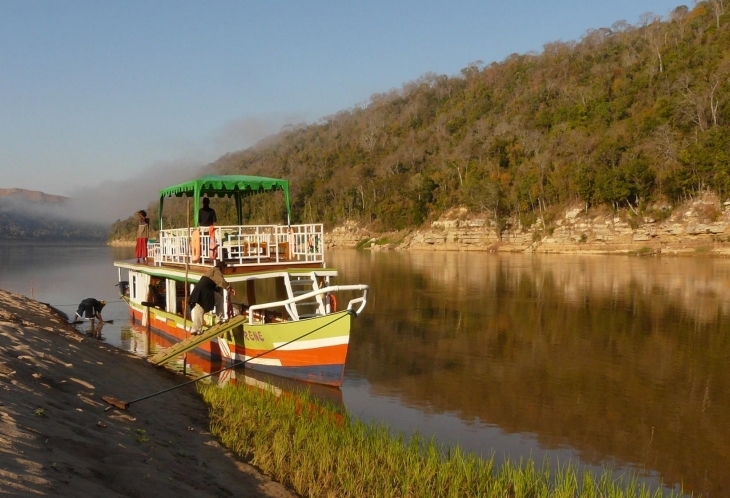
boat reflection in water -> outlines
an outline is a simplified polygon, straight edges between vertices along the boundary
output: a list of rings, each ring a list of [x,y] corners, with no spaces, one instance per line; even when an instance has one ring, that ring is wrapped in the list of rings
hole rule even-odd
[[[305,392],[316,401],[326,404],[337,411],[344,412],[344,406],[341,389],[324,385],[307,383],[254,371],[246,368],[244,363],[232,368],[231,361],[212,361],[208,358],[193,351],[180,355],[177,359],[166,364],[167,368],[193,378],[208,376],[205,380],[221,387],[229,385],[247,385],[271,392],[277,396],[287,393],[294,393]],[[128,326],[122,327],[121,334],[120,348],[143,357],[149,357],[175,343],[153,330],[131,322]]]

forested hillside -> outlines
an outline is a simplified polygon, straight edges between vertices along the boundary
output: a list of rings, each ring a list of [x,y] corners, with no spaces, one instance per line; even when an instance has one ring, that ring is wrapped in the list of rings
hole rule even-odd
[[[689,7],[679,6],[666,18],[647,13],[636,26],[619,20],[609,28],[591,29],[578,41],[547,43],[541,53],[515,54],[500,63],[470,65],[455,76],[427,74],[392,91],[373,96],[367,106],[345,110],[316,124],[290,128],[255,147],[223,156],[207,168],[214,173],[251,174],[290,179],[294,214],[296,221],[323,221],[332,227],[348,219],[359,220],[378,230],[396,230],[418,226],[455,206],[465,206],[473,213],[487,213],[500,226],[510,220],[530,226],[537,217],[569,204],[627,209],[633,215],[674,204],[707,189],[716,192],[724,201],[730,193],[730,11],[727,0],[708,0]],[[249,206],[251,218],[256,218],[257,208]]]

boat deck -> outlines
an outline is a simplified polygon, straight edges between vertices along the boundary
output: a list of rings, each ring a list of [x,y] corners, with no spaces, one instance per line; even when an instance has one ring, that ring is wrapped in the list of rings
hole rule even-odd
[[[304,263],[324,263],[324,236],[322,224],[284,225],[240,225],[169,229],[161,230],[159,241],[148,243],[148,252],[154,265],[164,265],[168,264],[212,266],[218,261],[226,261],[229,267],[266,266],[281,266],[298,265]]]

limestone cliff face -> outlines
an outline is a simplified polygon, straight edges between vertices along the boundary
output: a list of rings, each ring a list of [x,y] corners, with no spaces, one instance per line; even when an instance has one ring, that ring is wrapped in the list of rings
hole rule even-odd
[[[721,204],[715,196],[708,194],[673,210],[662,222],[653,217],[637,215],[629,210],[618,213],[606,211],[589,213],[578,207],[568,209],[554,221],[544,224],[541,219],[531,227],[523,227],[513,220],[498,236],[495,222],[488,217],[471,215],[464,209],[453,210],[432,223],[429,227],[412,231],[398,243],[378,244],[382,234],[375,234],[351,222],[335,229],[325,237],[329,247],[354,247],[363,240],[370,239],[372,249],[406,249],[460,251],[490,251],[556,253],[580,252],[584,253],[713,254],[730,255],[730,203]],[[657,214],[669,214],[669,210],[656,209]]]

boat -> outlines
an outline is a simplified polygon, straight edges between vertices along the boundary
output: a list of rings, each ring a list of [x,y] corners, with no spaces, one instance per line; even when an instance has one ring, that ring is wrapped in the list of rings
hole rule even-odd
[[[264,374],[251,369],[231,367],[236,365],[226,361],[215,362],[193,350],[188,354],[180,355],[172,362],[165,365],[166,368],[179,373],[201,379],[219,387],[232,386],[247,386],[269,392],[278,397],[305,393],[309,398],[323,406],[328,406],[339,413],[346,412],[341,390],[337,387],[303,382],[279,376]],[[171,345],[167,338],[154,330],[137,324],[128,325],[122,329],[123,340],[120,348],[141,356],[148,356],[167,348]]]
[[[159,193],[159,233],[157,239],[148,241],[148,261],[116,260],[121,297],[128,304],[132,322],[156,332],[169,342],[170,348],[150,358],[159,364],[179,354],[191,351],[213,362],[236,362],[253,371],[311,383],[338,387],[342,385],[352,322],[366,307],[369,286],[362,284],[336,285],[337,270],[326,265],[324,255],[324,232],[322,223],[292,224],[288,180],[242,175],[208,175],[197,179],[161,189]],[[205,329],[202,335],[193,335],[187,302],[194,285],[204,274],[221,261],[225,262],[224,277],[236,294],[222,289],[213,311],[205,316]],[[282,200],[287,217],[282,224],[246,224],[242,223],[244,199],[255,195],[271,195]],[[204,196],[212,199],[226,197],[235,200],[237,225],[199,226],[198,214],[201,200]],[[163,208],[165,200],[174,197],[188,198],[186,212],[192,207],[192,221],[182,227],[164,226]]]

